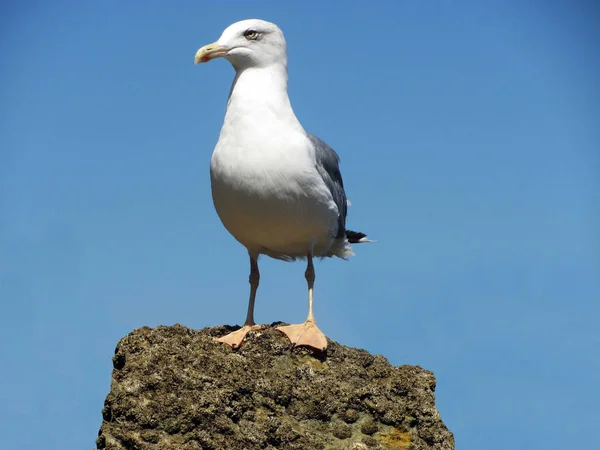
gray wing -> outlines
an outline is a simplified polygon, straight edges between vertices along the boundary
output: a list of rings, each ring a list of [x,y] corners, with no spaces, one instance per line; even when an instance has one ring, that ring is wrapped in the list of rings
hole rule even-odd
[[[337,238],[345,238],[345,228],[347,212],[347,200],[344,189],[342,177],[339,168],[339,163],[340,159],[338,155],[330,146],[314,135],[307,133],[309,138],[315,149],[316,161],[316,167],[326,185],[330,191],[337,206],[339,211],[338,222],[338,229]]]

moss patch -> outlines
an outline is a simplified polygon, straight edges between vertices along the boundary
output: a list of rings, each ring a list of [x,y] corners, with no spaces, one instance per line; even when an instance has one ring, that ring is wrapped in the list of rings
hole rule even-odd
[[[412,440],[410,432],[400,430],[396,428],[392,428],[387,434],[382,434],[380,437],[380,443],[388,449],[400,450],[404,450],[408,449],[411,444]]]

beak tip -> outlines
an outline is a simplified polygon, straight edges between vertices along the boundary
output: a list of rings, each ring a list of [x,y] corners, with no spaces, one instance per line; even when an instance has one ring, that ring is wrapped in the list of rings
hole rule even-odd
[[[194,60],[194,64],[197,65],[201,63],[206,63],[215,58],[223,57],[226,54],[227,50],[226,48],[218,44],[218,41],[211,44],[209,44],[199,49],[196,54]]]

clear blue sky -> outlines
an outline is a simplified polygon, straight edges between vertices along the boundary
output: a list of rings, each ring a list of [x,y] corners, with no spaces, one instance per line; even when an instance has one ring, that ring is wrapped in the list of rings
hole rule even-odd
[[[353,261],[329,260],[316,264],[316,314],[320,327],[335,341],[385,355],[393,364],[416,364],[433,371],[438,379],[437,404],[445,424],[455,433],[458,449],[477,450],[585,448],[599,422],[600,210],[600,13],[591,2],[450,1],[346,2],[121,2],[111,1],[3,2],[0,15],[0,408],[2,447],[8,449],[93,449],[110,380],[112,351],[120,338],[137,327],[179,323],[194,328],[243,322],[248,294],[246,251],[223,228],[211,204],[208,163],[221,126],[233,69],[222,59],[195,68],[192,58],[199,47],[215,40],[229,23],[254,16],[280,24],[288,40],[291,100],[301,122],[341,153],[343,174],[351,202],[349,228],[367,232],[378,244],[356,246]],[[264,259],[255,317],[260,322],[300,322],[306,317],[305,266]]]

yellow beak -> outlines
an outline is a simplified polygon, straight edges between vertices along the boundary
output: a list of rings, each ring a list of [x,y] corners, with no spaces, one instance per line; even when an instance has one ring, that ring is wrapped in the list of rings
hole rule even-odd
[[[219,45],[218,42],[215,42],[202,47],[198,50],[195,56],[195,64],[207,62],[215,58],[222,57],[226,55],[228,50],[227,48]]]

